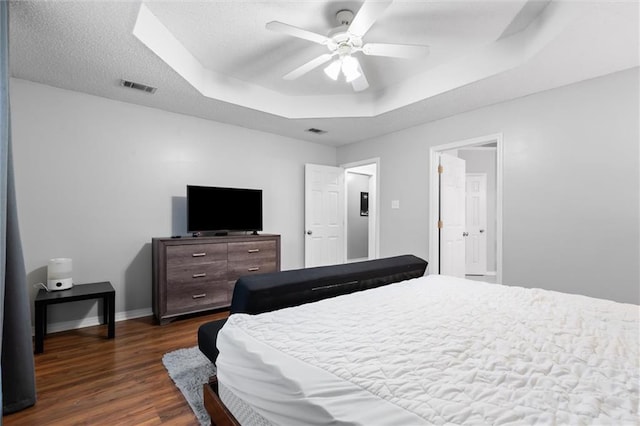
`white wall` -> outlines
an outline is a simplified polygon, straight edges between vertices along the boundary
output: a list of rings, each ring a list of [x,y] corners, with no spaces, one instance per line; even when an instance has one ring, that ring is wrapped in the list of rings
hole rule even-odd
[[[428,258],[428,151],[431,146],[502,132],[504,139],[503,246],[503,283],[544,288],[640,304],[639,153],[639,70],[636,68],[476,110],[338,149],[338,163],[346,163],[372,157],[380,157],[381,256],[409,253]],[[390,209],[393,199],[400,200],[400,209]]]
[[[110,280],[116,289],[116,313],[149,313],[151,305],[151,238],[186,233],[185,186],[191,184],[263,188],[264,232],[282,234],[282,269],[303,267],[304,163],[336,165],[336,152],[334,148],[205,120],[13,79],[11,83],[12,125],[19,219],[29,284],[46,280],[46,261],[53,257],[71,257],[73,261],[73,278],[76,283]],[[78,318],[98,315],[93,301],[52,306],[50,321],[74,326]]]

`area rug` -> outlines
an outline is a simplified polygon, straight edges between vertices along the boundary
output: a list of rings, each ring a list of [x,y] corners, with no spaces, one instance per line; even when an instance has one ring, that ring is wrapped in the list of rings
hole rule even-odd
[[[209,377],[215,374],[215,367],[207,357],[196,346],[191,348],[180,349],[164,354],[162,361],[169,374],[169,375],[183,395],[198,419],[201,425],[210,425],[210,418],[203,405],[203,394],[202,385],[208,382]]]

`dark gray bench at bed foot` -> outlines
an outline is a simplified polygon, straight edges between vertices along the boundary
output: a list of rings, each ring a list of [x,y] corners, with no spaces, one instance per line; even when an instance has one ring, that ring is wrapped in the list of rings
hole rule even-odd
[[[412,255],[393,257],[354,263],[286,271],[241,277],[235,284],[230,310],[230,314],[238,313],[257,314],[311,302],[368,289],[423,276],[426,270],[427,261]],[[198,344],[201,351],[214,363],[218,354],[216,343],[217,335],[227,319],[203,324],[198,331]]]

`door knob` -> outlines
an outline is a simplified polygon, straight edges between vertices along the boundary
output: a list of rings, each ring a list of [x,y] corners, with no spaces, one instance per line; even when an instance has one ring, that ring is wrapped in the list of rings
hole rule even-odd
[[[480,233],[484,233],[486,231],[484,229],[480,229],[479,231]]]
[[[466,237],[470,234],[468,232],[463,232],[463,237]]]
[[[312,230],[307,230],[306,233],[308,235],[312,235]]]

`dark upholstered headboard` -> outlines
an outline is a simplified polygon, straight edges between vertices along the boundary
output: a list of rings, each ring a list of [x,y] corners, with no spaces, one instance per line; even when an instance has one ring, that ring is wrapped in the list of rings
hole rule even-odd
[[[368,261],[338,265],[286,271],[241,277],[235,284],[230,311],[230,313],[241,313],[256,314],[298,305],[376,287],[417,277],[424,275],[427,265],[426,261],[412,255],[399,256]]]
[[[230,311],[231,314],[238,313],[257,314],[299,305],[354,292],[373,288],[422,276],[426,273],[427,261],[412,255],[394,257],[339,265],[294,270],[241,277],[235,284]],[[198,331],[198,347],[214,364],[218,355],[216,343],[218,333],[227,320],[223,319],[203,324]]]

